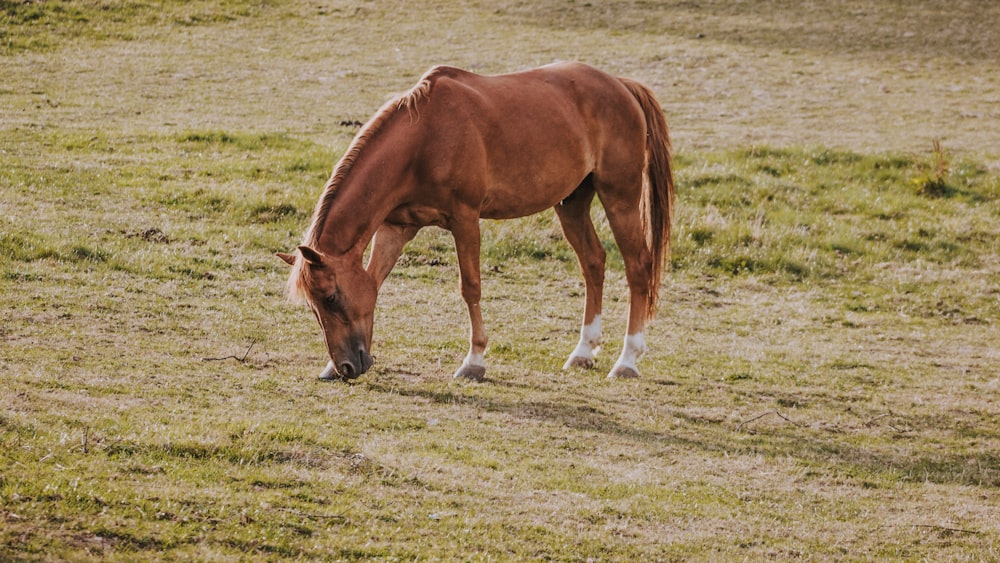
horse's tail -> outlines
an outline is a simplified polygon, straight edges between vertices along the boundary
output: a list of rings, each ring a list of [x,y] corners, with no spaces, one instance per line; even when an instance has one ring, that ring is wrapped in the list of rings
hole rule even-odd
[[[646,145],[646,180],[640,202],[640,206],[647,242],[650,247],[652,258],[650,283],[647,302],[647,318],[652,318],[656,308],[662,267],[665,261],[669,260],[671,248],[671,231],[675,205],[675,190],[671,167],[671,149],[668,127],[662,109],[649,88],[634,80],[621,78],[622,82],[639,103],[645,115],[647,128]]]

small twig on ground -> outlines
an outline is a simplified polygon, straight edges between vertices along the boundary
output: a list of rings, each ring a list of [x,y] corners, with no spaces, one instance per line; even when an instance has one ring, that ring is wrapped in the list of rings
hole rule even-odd
[[[949,527],[945,526],[933,525],[912,525],[913,527],[918,528],[926,528],[959,533],[977,535],[982,533],[977,530],[972,530]]]
[[[914,524],[900,524],[898,525],[883,525],[878,528],[900,528],[904,527],[921,528],[932,529],[957,533],[961,533],[974,535],[978,535],[982,533],[981,531],[964,529],[938,525]]]
[[[875,422],[879,420],[894,415],[890,412],[887,412],[874,417],[869,419],[863,423],[866,428],[871,428]],[[907,428],[899,428],[891,424],[886,423],[885,426],[894,431],[899,433],[911,431],[913,429]]]
[[[307,513],[297,510],[289,508],[276,508],[275,510],[286,512],[306,518],[317,520],[346,520],[345,516],[341,514],[327,515]]]
[[[871,427],[874,422],[881,419],[886,417],[891,416],[891,413],[884,413],[882,414],[874,417],[868,420],[864,423],[864,426],[869,427]]]
[[[772,411],[768,411],[753,417],[740,423],[737,427],[737,430],[741,430],[745,425],[765,417],[769,415],[775,415],[788,422],[792,424],[797,426],[801,426],[800,424],[792,420],[780,412],[776,410]]]
[[[223,357],[203,357],[201,361],[222,361],[230,359],[234,359],[241,363],[245,363],[248,356],[253,347],[257,343],[257,339],[252,339],[249,346],[245,352],[242,357],[231,355]]]

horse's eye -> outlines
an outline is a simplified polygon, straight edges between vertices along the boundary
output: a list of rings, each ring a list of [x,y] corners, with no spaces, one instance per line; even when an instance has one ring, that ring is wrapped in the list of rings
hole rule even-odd
[[[328,296],[323,299],[323,308],[326,314],[340,322],[345,323],[349,322],[344,304],[339,293],[339,292],[328,295]]]

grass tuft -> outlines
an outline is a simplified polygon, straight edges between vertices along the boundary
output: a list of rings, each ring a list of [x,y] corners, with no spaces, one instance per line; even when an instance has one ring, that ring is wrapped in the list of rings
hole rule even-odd
[[[956,192],[948,183],[948,178],[950,171],[948,158],[938,139],[934,139],[932,147],[932,153],[930,162],[921,162],[917,164],[920,174],[910,181],[917,186],[917,194],[933,198],[949,197]]]
[[[15,233],[0,233],[0,256],[6,260],[28,262],[41,259],[57,257],[59,252],[34,233],[19,234]]]
[[[109,257],[108,253],[102,250],[90,248],[82,245],[77,245],[70,248],[66,254],[69,259],[75,261],[93,262],[97,263],[106,262]]]

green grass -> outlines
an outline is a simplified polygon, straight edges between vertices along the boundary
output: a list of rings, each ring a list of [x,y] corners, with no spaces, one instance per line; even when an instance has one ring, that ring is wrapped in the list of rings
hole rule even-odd
[[[81,38],[102,41],[139,41],[156,26],[177,26],[182,27],[225,24],[260,15],[269,3],[265,1],[197,1],[191,2],[108,0],[89,0],[74,2],[63,0],[22,1],[18,0],[1,0],[0,5],[0,22],[4,23],[0,36],[0,49],[7,52],[30,51],[52,51],[69,41]]]
[[[7,202],[51,211],[8,220],[2,241],[5,338],[2,495],[8,555],[93,554],[126,558],[157,553],[214,558],[249,553],[270,557],[423,557],[453,548],[477,557],[604,558],[723,555],[910,556],[996,550],[996,530],[976,512],[1000,485],[992,403],[981,396],[996,387],[995,357],[998,178],[969,161],[951,196],[929,198],[909,182],[924,158],[790,149],[757,149],[685,154],[678,162],[681,207],[671,276],[641,382],[605,382],[598,373],[558,374],[562,356],[571,348],[583,290],[570,252],[549,215],[486,226],[487,315],[493,337],[491,381],[484,385],[456,385],[447,375],[464,350],[464,313],[454,285],[457,273],[448,234],[430,229],[416,239],[386,285],[376,329],[377,368],[355,385],[319,385],[311,378],[324,361],[317,330],[306,313],[282,301],[283,268],[270,252],[295,245],[313,200],[282,184],[322,186],[320,166],[288,167],[298,155],[324,152],[295,136],[212,131],[96,141],[62,150],[95,167],[53,169],[41,157],[4,158]],[[625,305],[620,259],[612,254],[609,277],[609,362]],[[915,498],[924,488],[958,495],[962,507],[931,509]],[[876,511],[887,498],[907,499],[887,526]],[[794,527],[796,536],[771,533],[775,526]],[[252,157],[256,173],[239,166]],[[244,196],[252,177],[256,196]],[[149,175],[149,169],[184,171]]]
[[[918,176],[924,165],[925,157],[867,156],[846,152],[754,148],[740,153],[709,156],[697,164],[701,169],[688,180],[688,200],[699,215],[681,217],[674,268],[734,274],[749,273],[821,279],[852,273],[863,278],[872,270],[856,266],[925,259],[943,265],[959,263],[968,268],[979,268],[981,255],[989,255],[993,239],[990,213],[958,223],[944,219],[949,216],[959,217],[998,197],[997,180],[978,164],[965,162],[945,194],[928,194]]]
[[[895,4],[850,3],[845,11],[783,3],[769,22],[747,17],[754,4],[533,3],[411,3],[11,2],[0,4],[4,74],[0,81],[0,543],[2,560],[316,559],[325,560],[992,560],[1000,557],[1000,432],[997,393],[1000,382],[1000,185],[995,148],[976,142],[996,117],[955,117],[995,97],[996,70],[982,65],[997,34],[948,45],[943,30],[976,31],[971,9],[948,20],[934,1],[898,16]],[[516,221],[483,223],[484,314],[491,339],[487,382],[469,385],[449,378],[466,350],[467,324],[450,234],[427,228],[410,244],[379,296],[372,371],[350,385],[315,381],[327,358],[312,315],[284,300],[285,265],[272,255],[298,244],[323,184],[356,127],[389,93],[409,86],[430,62],[453,62],[491,72],[525,67],[558,57],[584,59],[653,84],[675,131],[678,204],[672,263],[637,381],[606,381],[624,329],[626,289],[621,261],[599,206],[593,213],[609,255],[603,351],[593,372],[558,370],[576,342],[584,286],[552,212]],[[822,108],[792,104],[779,113],[758,93],[759,108],[717,88],[722,74],[743,89],[805,100],[838,79],[789,80],[814,60],[841,69],[841,46],[850,52],[857,75]],[[864,116],[885,111],[895,128],[872,127]],[[896,100],[858,80],[881,75]],[[860,39],[874,29],[886,30],[866,49]],[[457,21],[469,36],[444,37]],[[916,112],[917,83],[929,101]],[[925,66],[895,74],[896,63]]]

